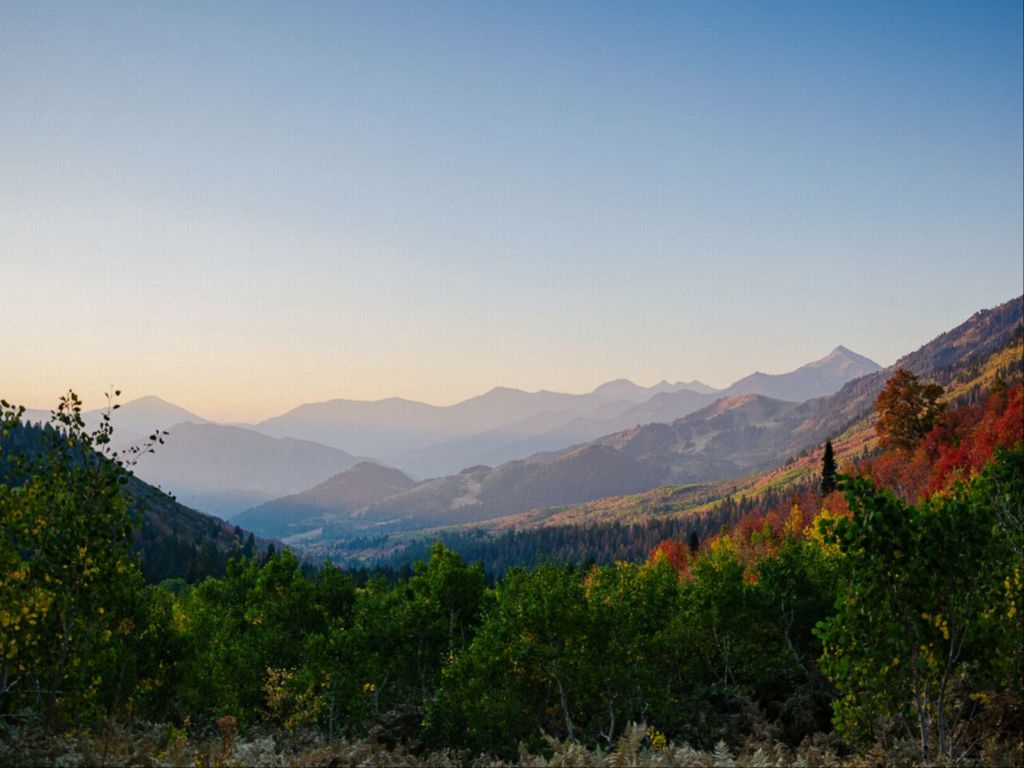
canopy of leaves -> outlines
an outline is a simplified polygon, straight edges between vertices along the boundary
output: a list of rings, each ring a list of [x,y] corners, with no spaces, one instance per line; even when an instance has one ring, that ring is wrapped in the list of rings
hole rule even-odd
[[[944,391],[939,384],[921,382],[915,374],[905,369],[899,369],[888,381],[876,400],[875,409],[877,416],[876,429],[881,443],[908,450],[913,449],[932,427],[944,408],[939,401]]]

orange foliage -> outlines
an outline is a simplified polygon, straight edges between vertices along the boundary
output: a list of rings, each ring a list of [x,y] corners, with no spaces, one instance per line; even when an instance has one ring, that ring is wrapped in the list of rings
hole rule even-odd
[[[888,488],[908,502],[913,502],[950,487],[956,480],[966,479],[981,469],[992,457],[997,448],[1009,448],[1022,441],[1024,430],[1024,385],[1020,383],[1006,389],[997,389],[981,404],[960,406],[947,412],[912,451],[888,451],[873,459],[861,462],[859,470],[879,485]]]
[[[650,560],[654,560],[660,553],[666,558],[673,569],[683,578],[688,578],[690,574],[690,549],[685,541],[668,539],[663,541],[659,544],[651,555]]]
[[[992,457],[997,447],[1009,448],[1024,440],[1024,384],[1018,383],[1008,388],[996,388],[983,403],[948,409],[913,450],[891,449],[874,458],[860,461],[855,468],[856,473],[868,476],[878,485],[889,489],[911,503],[949,487],[958,479],[965,479],[982,468]],[[748,578],[752,579],[756,562],[776,551],[786,536],[803,536],[814,518],[825,508],[832,517],[850,515],[848,504],[840,491],[821,498],[814,487],[806,486],[790,493],[777,502],[748,514],[730,530],[707,538],[704,547],[725,536],[730,537],[747,569]],[[685,541],[665,540],[652,552],[651,559],[663,554],[682,579],[689,578],[692,555]]]
[[[703,546],[710,547],[723,538],[731,540],[742,563],[746,566],[744,577],[750,583],[755,583],[757,576],[756,565],[763,558],[777,552],[786,537],[805,537],[807,527],[822,509],[822,500],[812,485],[796,490],[769,506],[763,507],[745,516],[731,529],[707,537]],[[695,554],[690,552],[686,542],[679,540],[665,540],[652,552],[649,561],[664,556],[683,580],[691,577],[690,567]],[[838,505],[840,514],[847,513],[845,500],[837,492],[826,497],[830,510]]]

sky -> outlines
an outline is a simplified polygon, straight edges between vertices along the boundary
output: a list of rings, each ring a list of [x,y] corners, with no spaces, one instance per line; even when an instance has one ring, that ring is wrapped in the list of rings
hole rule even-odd
[[[825,355],[839,343],[886,365],[972,315],[1024,292],[1024,56],[1021,2],[495,2],[65,3],[0,0],[0,396],[45,409],[70,387],[94,407],[111,384],[128,399],[153,393],[209,418],[236,421],[265,419],[306,401],[399,396],[445,405],[499,386],[581,392],[621,376],[643,384],[696,378],[719,387],[756,370],[781,373]]]

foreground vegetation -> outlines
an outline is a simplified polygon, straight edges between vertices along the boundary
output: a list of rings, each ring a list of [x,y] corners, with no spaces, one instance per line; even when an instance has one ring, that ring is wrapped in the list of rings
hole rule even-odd
[[[0,719],[0,761],[10,765],[50,762],[129,764],[464,764],[469,761],[544,764],[754,765],[847,763],[973,761],[1002,765],[1023,763],[1024,449],[1021,444],[1022,388],[997,382],[986,397],[946,411],[933,388],[902,375],[880,397],[882,453],[863,462],[821,489],[773,498],[718,535],[666,539],[645,562],[513,568],[491,589],[482,570],[438,543],[407,579],[359,581],[329,564],[311,572],[289,552],[233,560],[222,578],[147,586],[132,555],[125,468],[104,452],[110,430],[86,434],[76,399],[63,401],[46,450],[0,456],[7,464],[0,492]],[[17,411],[4,408],[5,446],[21,427]]]

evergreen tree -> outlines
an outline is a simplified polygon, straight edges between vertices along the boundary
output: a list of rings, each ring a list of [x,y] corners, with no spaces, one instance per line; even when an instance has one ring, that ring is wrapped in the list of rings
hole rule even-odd
[[[836,490],[836,483],[837,465],[834,456],[833,446],[831,440],[827,440],[825,446],[822,464],[821,489],[821,495],[825,496]]]
[[[242,556],[247,559],[252,558],[256,549],[255,535],[251,531],[242,549]]]

